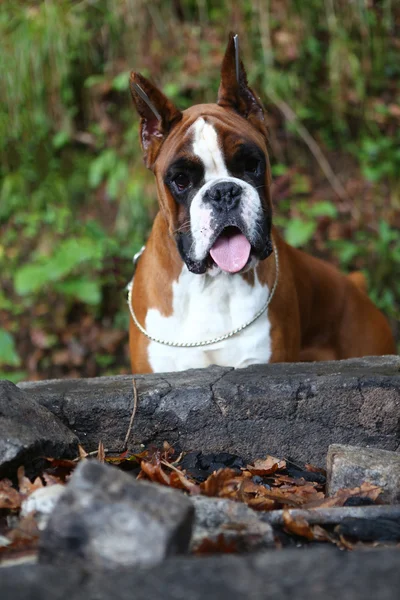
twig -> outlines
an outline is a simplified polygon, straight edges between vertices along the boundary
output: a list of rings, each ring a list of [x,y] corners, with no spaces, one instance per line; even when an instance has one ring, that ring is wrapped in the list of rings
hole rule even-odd
[[[279,96],[274,90],[268,89],[266,93],[288,121],[294,125],[299,135],[311,151],[334,191],[343,200],[350,200],[347,193],[319,146],[303,124],[299,120],[292,108],[283,100]],[[272,61],[272,50],[270,26],[269,11],[270,13],[269,3],[259,1],[257,5],[258,11],[260,35],[265,65],[271,66]]]
[[[334,191],[343,200],[349,200],[348,194],[339,180],[319,146],[303,124],[299,121],[297,116],[290,106],[283,100],[272,90],[265,91],[272,101],[279,109],[288,121],[294,124],[298,133],[311,151]]]
[[[171,463],[166,462],[168,461],[162,460],[161,459],[160,463],[165,466],[176,472],[181,473],[179,474],[183,475],[185,474],[181,470],[176,467]]]
[[[132,413],[131,415],[129,424],[125,438],[123,447],[123,451],[127,450],[128,443],[132,428],[135,416],[137,410],[138,400],[138,395],[136,383],[134,376],[132,379],[133,391],[133,401],[134,403]]]
[[[175,466],[182,460],[184,453],[184,451],[182,451],[176,460],[171,463],[172,464]]]
[[[72,462],[78,462],[86,458],[99,455],[98,454],[98,449],[95,450],[85,454],[87,455],[85,456],[80,455],[72,460]],[[114,452],[112,450],[104,449],[103,450],[104,454],[114,454]]]

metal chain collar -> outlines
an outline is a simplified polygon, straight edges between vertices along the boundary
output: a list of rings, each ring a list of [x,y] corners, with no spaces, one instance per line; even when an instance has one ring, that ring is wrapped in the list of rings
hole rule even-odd
[[[127,286],[128,290],[128,296],[127,300],[131,316],[136,326],[142,334],[152,341],[164,345],[175,347],[189,348],[190,347],[200,347],[210,345],[228,339],[237,334],[255,322],[267,309],[271,302],[277,288],[279,277],[279,257],[276,245],[273,246],[275,261],[275,280],[272,289],[264,306],[256,313],[254,317],[240,326],[226,334],[205,341],[189,342],[179,342],[164,340],[151,335],[146,330],[139,322],[134,312],[132,304],[132,300],[133,278]],[[135,266],[144,249],[144,246],[133,258]]]

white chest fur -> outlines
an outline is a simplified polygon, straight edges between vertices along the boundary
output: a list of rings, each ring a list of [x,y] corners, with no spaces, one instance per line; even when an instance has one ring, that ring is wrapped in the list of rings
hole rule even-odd
[[[215,276],[191,274],[185,265],[178,280],[173,283],[173,309],[171,317],[164,317],[157,309],[150,309],[147,313],[145,327],[150,334],[169,341],[187,342],[208,340],[230,332],[252,318],[264,306],[269,294],[269,287],[261,285],[256,276],[254,286],[249,285],[241,276],[221,273]],[[267,311],[252,324],[234,336],[223,341],[201,347],[187,348],[173,347],[151,342],[148,347],[148,357],[152,370],[156,372],[178,371],[193,368],[205,367],[212,364],[239,368],[258,363],[267,363],[271,356],[270,322]]]

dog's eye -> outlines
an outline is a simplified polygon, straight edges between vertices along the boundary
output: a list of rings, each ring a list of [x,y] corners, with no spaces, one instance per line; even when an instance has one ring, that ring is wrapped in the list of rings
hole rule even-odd
[[[179,191],[182,191],[187,188],[190,184],[190,178],[184,173],[179,173],[174,177],[173,181]]]
[[[246,173],[253,174],[257,173],[260,164],[258,159],[253,157],[250,157],[245,160],[244,166],[244,170]]]

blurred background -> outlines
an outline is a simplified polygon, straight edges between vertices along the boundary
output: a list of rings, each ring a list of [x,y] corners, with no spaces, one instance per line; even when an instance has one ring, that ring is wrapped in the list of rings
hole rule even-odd
[[[392,0],[244,0],[240,2],[201,0],[56,0],[36,1],[2,0],[0,8],[0,59],[1,69],[0,130],[0,376],[15,380],[90,376],[129,372],[127,341],[128,318],[124,288],[132,273],[132,256],[144,242],[157,209],[152,175],[143,168],[138,139],[138,122],[129,96],[128,79],[131,68],[151,77],[182,109],[196,102],[215,102],[221,61],[230,29],[238,32],[249,81],[262,98],[268,112],[276,223],[290,243],[331,261],[345,271],[362,269],[368,278],[370,296],[388,316],[399,340],[400,286],[400,3]]]

